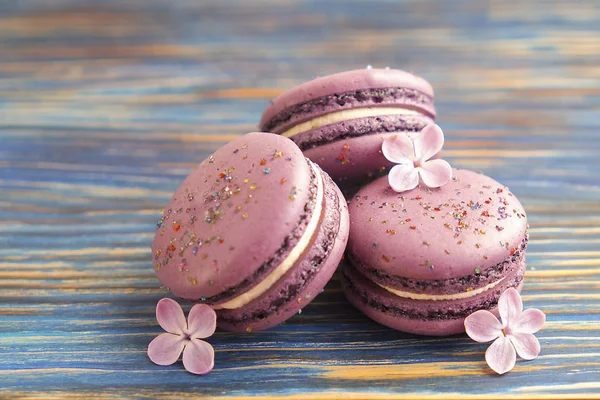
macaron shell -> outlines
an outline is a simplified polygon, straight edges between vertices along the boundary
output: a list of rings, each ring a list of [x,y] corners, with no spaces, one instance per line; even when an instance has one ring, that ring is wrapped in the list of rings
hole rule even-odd
[[[453,169],[453,179],[443,187],[432,189],[422,185],[410,191],[398,193],[389,188],[388,177],[382,177],[365,187],[356,194],[349,205],[351,223],[348,250],[359,262],[390,275],[423,280],[437,280],[468,276],[504,261],[517,251],[526,237],[527,221],[523,207],[507,188],[489,177],[466,170]]]
[[[232,332],[253,332],[268,329],[288,319],[296,314],[313,300],[322,290],[331,278],[343,256],[348,237],[349,227],[349,220],[346,201],[339,190],[328,176],[324,173],[324,181],[326,193],[326,204],[325,213],[319,232],[314,239],[313,246],[305,252],[303,259],[266,293],[240,309],[232,310],[217,310],[219,327]],[[296,291],[295,295],[289,296],[289,291]],[[324,259],[321,264],[317,264],[320,259]],[[260,316],[252,318],[253,314]]]
[[[265,109],[259,124],[260,129],[274,131],[270,127],[270,121],[280,113],[295,106],[326,96],[346,93],[370,89],[399,88],[417,91],[430,98],[434,97],[433,88],[425,79],[401,70],[387,69],[360,69],[326,76],[309,81],[288,90],[278,97]],[[357,102],[349,102],[342,105],[337,105],[331,109],[307,114],[301,117],[292,116],[291,120],[281,124],[277,124],[276,130],[279,132],[294,124],[305,121],[315,115],[350,108],[370,106],[385,105],[381,102]],[[431,106],[423,106],[431,116],[435,117],[435,109]]]
[[[166,208],[160,220],[152,248],[156,274],[160,281],[179,297],[195,300],[216,295],[251,277],[281,246],[287,236],[297,227],[310,199],[311,170],[304,156],[293,142],[283,137],[262,133],[250,133],[224,146],[203,162],[188,176],[177,190]]]
[[[458,312],[463,309],[486,309],[498,316],[497,303],[500,294],[510,287],[514,287],[520,292],[522,288],[523,275],[525,271],[524,261],[520,269],[510,276],[506,276],[506,282],[495,288],[470,298],[452,301],[422,301],[398,297],[388,292],[362,276],[352,267],[345,263],[342,264],[341,280],[345,296],[353,305],[371,319],[383,325],[399,331],[421,335],[432,336],[445,336],[464,332],[464,317],[436,319],[435,317],[427,317],[413,318],[395,313],[390,310],[397,308],[427,314],[443,313],[453,311]]]
[[[419,134],[412,132],[395,132],[389,133],[385,132],[359,137],[340,140],[305,150],[304,154],[313,161],[320,165],[334,180],[337,184],[345,187],[351,184],[368,182],[387,173],[394,164],[388,161],[383,155],[381,151],[382,144],[385,139],[395,135]]]

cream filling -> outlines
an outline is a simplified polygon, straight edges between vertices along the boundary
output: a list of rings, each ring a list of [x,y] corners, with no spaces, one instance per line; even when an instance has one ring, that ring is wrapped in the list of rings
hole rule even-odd
[[[416,300],[431,300],[435,301],[446,300],[457,300],[464,299],[475,296],[484,292],[496,286],[502,282],[505,278],[499,280],[480,288],[466,292],[448,295],[429,295],[402,291],[391,288],[382,285],[376,284],[391,293],[399,297],[408,298]]]
[[[248,291],[224,303],[213,306],[214,309],[236,309],[242,307],[263,294],[273,286],[298,260],[310,243],[317,229],[322,211],[322,206],[324,195],[323,183],[321,173],[313,165],[310,161],[311,167],[317,177],[317,198],[314,210],[310,220],[305,230],[297,244],[288,255],[265,279]]]
[[[281,134],[282,136],[291,137],[300,133],[327,125],[336,123],[352,119],[390,115],[417,114],[422,114],[417,111],[412,109],[397,107],[366,107],[368,108],[348,109],[328,114],[312,119],[296,125]]]

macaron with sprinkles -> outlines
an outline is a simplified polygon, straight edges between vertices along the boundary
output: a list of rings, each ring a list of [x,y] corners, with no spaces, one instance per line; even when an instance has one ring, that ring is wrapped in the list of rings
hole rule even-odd
[[[414,334],[440,336],[464,332],[464,319],[473,312],[483,309],[496,313],[499,296],[508,288],[521,289],[526,267],[525,254],[528,241],[527,217],[522,205],[508,188],[487,176],[463,169],[453,169],[443,160],[427,160],[440,151],[443,141],[441,130],[435,126],[425,128],[414,142],[392,139],[383,145],[383,153],[397,164],[387,177],[382,177],[361,189],[349,203],[351,225],[349,241],[341,279],[346,296],[351,303],[372,319],[394,329]]]
[[[152,248],[155,273],[163,285],[179,298],[210,305],[217,312],[219,328],[237,332],[251,332],[270,328],[290,318],[312,301],[330,279],[340,262],[347,242],[349,226],[347,204],[336,185],[316,164],[307,159],[293,142],[285,137],[262,133],[250,133],[225,145],[200,164],[184,181],[176,191],[159,220]]]
[[[265,109],[259,124],[260,130],[277,134],[290,138],[299,146],[307,157],[321,166],[337,183],[345,186],[361,184],[385,173],[392,164],[381,155],[382,141],[392,135],[403,134],[407,135],[416,134],[435,120],[434,93],[432,87],[425,79],[403,70],[367,68],[320,77],[290,89],[279,96]]]

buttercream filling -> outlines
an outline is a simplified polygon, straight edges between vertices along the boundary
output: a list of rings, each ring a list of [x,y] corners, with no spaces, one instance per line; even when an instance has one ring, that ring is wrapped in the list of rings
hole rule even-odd
[[[282,277],[294,266],[310,244],[317,230],[323,208],[324,190],[322,177],[320,172],[311,161],[309,163],[317,179],[317,200],[311,217],[304,232],[296,245],[290,252],[286,258],[268,275],[258,284],[248,291],[224,303],[212,306],[215,309],[236,309],[244,306],[260,296],[266,292]]]
[[[398,107],[365,107],[367,108],[349,109],[328,114],[300,123],[285,131],[281,135],[289,138],[300,133],[324,126],[352,119],[390,115],[408,115],[421,114],[421,113],[413,109]]]
[[[499,280],[491,283],[486,286],[476,289],[460,293],[453,294],[435,295],[408,292],[406,291],[402,291],[384,286],[379,284],[375,282],[380,287],[397,296],[405,298],[409,298],[415,300],[430,300],[434,301],[451,300],[457,300],[469,298],[480,294],[500,284],[505,278]]]

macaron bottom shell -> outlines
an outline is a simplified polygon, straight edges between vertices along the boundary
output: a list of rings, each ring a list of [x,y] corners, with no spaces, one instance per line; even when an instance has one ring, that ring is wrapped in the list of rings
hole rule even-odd
[[[359,187],[375,179],[388,173],[393,164],[384,157],[381,151],[382,144],[385,139],[395,135],[406,135],[406,132],[387,132],[340,140],[304,150],[305,156],[320,165],[343,190],[350,187]]]
[[[346,202],[338,188],[327,174],[323,173],[324,193],[325,204],[318,231],[316,232],[310,245],[294,266],[265,293],[242,307],[235,309],[217,309],[218,327],[233,332],[253,332],[268,329],[277,325],[295,315],[319,294],[333,275],[345,250],[349,229],[349,220]]]
[[[362,275],[350,263],[343,261],[341,279],[344,292],[349,302],[370,318],[383,325],[399,331],[421,335],[432,336],[446,336],[464,332],[464,319],[470,314],[480,309],[486,309],[497,315],[497,303],[501,294],[510,287],[514,287],[520,292],[526,267],[524,259],[520,267],[505,277],[501,283],[486,291],[475,296],[457,300],[417,300],[396,296]]]

